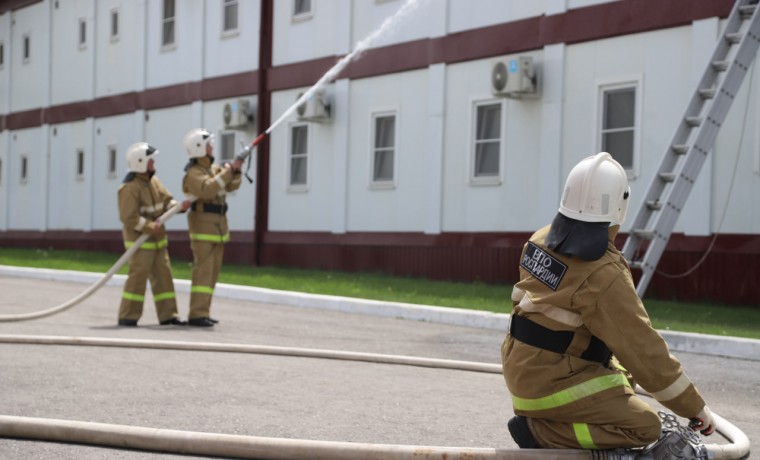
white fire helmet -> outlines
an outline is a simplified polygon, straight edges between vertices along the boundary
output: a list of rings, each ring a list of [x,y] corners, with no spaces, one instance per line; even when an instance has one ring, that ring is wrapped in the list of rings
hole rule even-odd
[[[189,157],[192,158],[197,158],[206,156],[206,145],[210,144],[213,146],[214,137],[212,133],[205,129],[201,128],[190,130],[183,138],[183,144]]]
[[[626,217],[629,201],[630,189],[624,168],[605,151],[592,156],[585,158],[574,167],[568,176],[561,201],[559,212],[569,218],[585,222],[609,222],[613,224],[622,224]]]
[[[129,171],[137,173],[143,173],[147,172],[148,160],[154,156],[158,155],[159,151],[145,142],[140,142],[130,145],[126,152],[126,157]]]

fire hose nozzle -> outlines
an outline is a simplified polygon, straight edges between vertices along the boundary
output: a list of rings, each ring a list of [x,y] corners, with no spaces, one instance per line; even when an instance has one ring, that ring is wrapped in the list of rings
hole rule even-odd
[[[246,144],[241,141],[241,148],[236,158],[238,160],[244,161],[250,156],[254,148],[264,139],[267,133],[265,132],[258,135],[251,144]]]

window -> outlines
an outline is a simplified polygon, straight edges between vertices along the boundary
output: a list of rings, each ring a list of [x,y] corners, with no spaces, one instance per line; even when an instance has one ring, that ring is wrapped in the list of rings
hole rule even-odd
[[[0,157],[0,185],[2,185],[2,167],[3,165],[2,160]]]
[[[2,69],[4,64],[4,45],[1,41],[0,43],[0,69]]]
[[[26,155],[22,155],[21,158],[21,175],[20,180],[22,184],[23,184],[27,183],[28,179],[28,158]]]
[[[501,173],[500,166],[501,152],[502,102],[479,103],[475,105],[474,139],[471,180],[484,183],[498,181]]]
[[[224,161],[233,160],[235,155],[235,133],[231,132],[223,132],[220,136],[220,159]]]
[[[76,151],[76,176],[77,180],[84,180],[84,160],[85,162],[84,152],[81,148]]]
[[[630,176],[635,174],[637,159],[637,135],[639,95],[637,89],[638,83],[618,83],[607,85],[600,85],[599,89],[598,118],[598,150],[609,152],[624,168]]]
[[[110,145],[112,146],[108,146],[108,177],[116,177],[117,167],[117,158],[118,158],[116,146]]]
[[[23,46],[22,54],[23,62],[24,63],[28,63],[30,60],[30,39],[29,35],[24,35],[22,40]]]
[[[311,0],[293,0],[293,12],[292,16],[293,20],[301,20],[306,19],[312,16],[312,5]]]
[[[81,50],[86,48],[86,20],[85,18],[79,18],[79,26],[78,31],[79,29],[78,41],[79,49]]]
[[[163,3],[162,37],[162,46],[167,47],[175,44],[175,0],[164,0]]]
[[[110,24],[110,40],[113,42],[118,41],[119,37],[119,13],[118,9],[112,9],[110,15],[111,19]]]
[[[223,34],[235,32],[238,30],[238,0],[223,0],[223,19],[222,30]]]
[[[395,158],[395,135],[396,115],[393,113],[373,114],[372,170],[371,181],[373,185],[393,185],[394,178]]]
[[[290,166],[289,185],[293,188],[301,188],[305,187],[307,183],[308,125],[304,124],[292,125],[291,130]]]

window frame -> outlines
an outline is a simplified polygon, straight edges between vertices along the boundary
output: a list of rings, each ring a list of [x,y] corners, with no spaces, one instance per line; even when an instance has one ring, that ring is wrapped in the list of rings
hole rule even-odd
[[[311,142],[310,124],[307,122],[294,122],[289,125],[288,134],[288,157],[286,167],[286,183],[288,192],[307,192],[309,188],[310,167],[309,154],[311,150]],[[299,158],[295,158],[293,151],[294,147],[293,138],[294,140],[293,131],[297,128],[305,128],[306,132],[306,143],[305,141],[306,152],[297,154]],[[305,171],[305,179],[304,183],[292,184],[293,163],[293,159],[302,159],[306,162]]]
[[[117,178],[118,162],[118,148],[115,144],[111,144],[107,146],[107,151],[108,155],[107,160],[108,161],[107,168],[107,178]]]
[[[235,36],[239,35],[240,31],[240,12],[241,2],[238,0],[222,0],[221,3],[222,10],[221,13],[221,26],[220,24],[221,36],[222,38],[226,38]],[[234,29],[225,29],[226,23],[226,15],[227,7],[232,6],[233,4],[236,8],[236,17],[235,21],[236,23]]]
[[[85,163],[86,159],[85,156],[85,152],[83,148],[79,148],[75,150],[76,157],[74,162],[75,166],[75,177],[77,181],[84,181],[85,177]]]
[[[594,122],[593,126],[594,132],[595,152],[604,151],[603,144],[603,136],[610,132],[603,127],[607,92],[628,89],[634,89],[634,101],[633,126],[625,129],[633,130],[632,141],[631,166],[620,163],[626,172],[629,180],[637,178],[640,174],[641,152],[641,142],[643,103],[643,79],[641,75],[633,75],[609,79],[597,80],[596,85],[594,111],[593,118]],[[614,152],[609,153],[615,158]],[[615,132],[621,132],[621,127]]]
[[[168,51],[176,49],[177,45],[177,20],[176,22],[177,14],[177,4],[176,0],[162,0],[161,5],[161,51]],[[165,28],[168,23],[171,23],[172,27],[172,42],[166,42],[166,37]],[[170,18],[166,16],[166,6],[169,1],[173,3],[173,14]]]
[[[296,8],[297,2],[300,0],[292,0],[291,15],[291,22],[300,22],[308,20],[314,17],[314,13],[315,7],[314,1],[310,0],[304,0],[309,2],[309,10],[305,12],[297,13]]]
[[[370,112],[368,169],[369,171],[369,188],[375,190],[388,189],[392,189],[396,188],[398,179],[398,129],[400,125],[399,120],[399,111],[397,107],[392,108],[376,109]],[[376,172],[375,168],[376,162],[376,156],[379,149],[387,149],[387,147],[378,147],[376,143],[377,123],[378,119],[392,116],[394,120],[392,155],[393,164],[392,169],[392,178],[389,180],[376,180]]]
[[[220,161],[230,161],[234,160],[235,156],[235,148],[237,137],[235,131],[229,130],[221,130],[219,133],[218,142],[216,142],[219,146],[219,157]],[[231,151],[229,152],[229,156],[227,156],[227,149],[225,149],[225,139],[230,135],[232,139],[231,144]]]
[[[87,21],[85,17],[80,17],[78,20],[78,25],[77,30],[78,34],[78,50],[85,50],[87,47]]]
[[[21,154],[20,157],[20,164],[21,168],[20,173],[20,184],[24,185],[29,182],[29,154]]]
[[[109,38],[112,43],[120,41],[120,14],[118,6],[110,9],[109,19],[110,17],[109,26]]]
[[[468,156],[467,181],[472,186],[497,186],[502,184],[505,172],[506,130],[507,107],[505,99],[489,97],[490,98],[483,98],[473,99],[470,106],[471,107],[469,132],[468,139],[468,147],[469,151]],[[481,176],[476,174],[478,146],[478,141],[484,141],[484,139],[478,139],[478,114],[479,108],[487,106],[498,106],[500,118],[499,123],[498,171],[495,175]]]
[[[30,33],[26,33],[22,35],[22,64],[28,64],[31,60],[31,38]]]

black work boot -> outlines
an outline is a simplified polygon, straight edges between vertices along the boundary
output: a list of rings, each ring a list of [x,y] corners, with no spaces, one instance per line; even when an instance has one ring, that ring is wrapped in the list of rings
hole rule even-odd
[[[135,327],[137,326],[137,320],[127,319],[119,319],[118,321],[118,325],[120,326]]]
[[[211,321],[208,317],[202,317],[198,318],[192,318],[188,320],[188,324],[189,326],[200,327],[213,327],[215,323]]]
[[[174,325],[183,326],[187,325],[187,322],[183,321],[176,317],[167,320],[161,321],[160,320],[160,325]]]
[[[533,449],[540,448],[530,430],[528,424],[526,417],[517,415],[508,421],[508,428],[513,440],[517,443],[520,448],[529,449]]]

